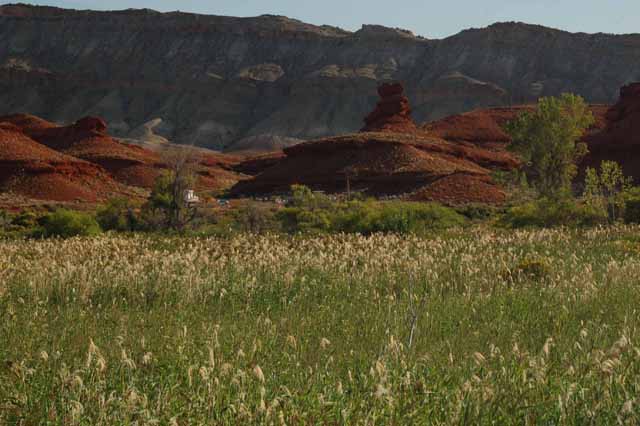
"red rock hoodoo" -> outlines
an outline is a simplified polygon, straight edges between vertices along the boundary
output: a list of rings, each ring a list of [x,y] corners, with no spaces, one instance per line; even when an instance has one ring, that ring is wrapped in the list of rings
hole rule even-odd
[[[411,116],[411,110],[408,98],[403,95],[404,89],[402,83],[384,83],[378,87],[378,93],[381,98],[374,111],[365,118],[365,127],[362,128],[361,132],[397,132],[401,133],[412,132],[416,130],[416,126]]]

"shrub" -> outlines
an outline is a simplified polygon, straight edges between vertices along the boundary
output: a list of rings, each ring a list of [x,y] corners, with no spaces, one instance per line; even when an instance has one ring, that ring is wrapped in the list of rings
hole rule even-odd
[[[454,210],[435,203],[399,202],[390,202],[388,203],[379,203],[379,212],[369,221],[371,228],[363,233],[378,232],[409,233],[417,233],[424,232],[429,230],[442,229],[463,225],[466,220]]]
[[[35,228],[38,224],[38,216],[34,212],[30,211],[23,211],[17,215],[12,219],[11,224],[19,228],[26,229],[30,229]]]
[[[611,222],[614,222],[624,215],[626,197],[625,195],[631,188],[632,178],[625,176],[620,165],[613,161],[603,161],[600,165],[600,169],[586,168],[584,199],[594,208],[606,210]]]
[[[115,198],[108,201],[109,202],[96,213],[96,220],[102,229],[106,231],[110,230],[122,232],[133,231],[138,230],[142,228],[141,219],[135,214],[135,206],[126,198]]]
[[[329,210],[309,210],[298,207],[292,207],[281,210],[276,214],[276,218],[280,223],[282,228],[285,232],[294,233],[300,232],[307,233],[321,233],[330,231],[332,227],[331,214]]]
[[[625,200],[624,221],[627,223],[640,223],[640,188],[636,187],[628,191],[625,195]]]
[[[292,206],[282,210],[275,216],[281,224],[283,230],[290,233],[302,232],[307,233],[335,232],[368,234],[379,233],[396,233],[403,234],[424,232],[428,230],[441,229],[465,224],[465,219],[454,210],[435,203],[402,202],[400,201],[382,202],[371,200],[361,201],[335,202],[325,195],[311,192],[308,188],[301,186],[294,186]]]
[[[279,224],[273,211],[269,208],[254,202],[250,202],[234,212],[233,220],[236,226],[240,231],[258,234],[270,231],[275,231],[279,229]]]
[[[470,204],[468,205],[456,208],[456,212],[465,217],[471,220],[480,221],[488,220],[493,217],[497,214],[497,207],[481,204]]]
[[[66,238],[74,236],[91,236],[101,233],[101,228],[93,217],[87,213],[72,211],[64,209],[60,209],[43,217],[39,221],[40,225],[40,229],[35,232],[35,236],[48,237],[59,237]]]
[[[523,259],[512,269],[507,270],[502,273],[502,278],[512,283],[530,281],[534,281],[538,282],[546,280],[551,276],[551,268],[545,259],[540,258],[533,256],[528,256]]]
[[[4,210],[0,210],[0,228],[4,228],[11,224],[12,223],[12,219],[8,212]]]
[[[544,198],[536,201],[527,203],[510,208],[502,219],[502,223],[507,226],[512,228],[535,227],[548,227],[565,226],[574,227],[593,226],[606,223],[608,219],[606,212],[602,210],[589,205],[580,204],[570,198],[554,200]]]
[[[399,202],[385,202],[367,201],[365,202],[353,202],[346,205],[341,211],[334,215],[332,229],[337,232],[369,234],[376,233],[397,233],[401,234],[425,232],[429,230],[440,229],[463,225],[466,220],[454,210],[435,203]]]
[[[291,204],[292,206],[302,208],[314,210],[321,209],[327,209],[332,207],[333,203],[329,197],[320,192],[315,192],[303,185],[291,185],[291,191],[292,195]]]

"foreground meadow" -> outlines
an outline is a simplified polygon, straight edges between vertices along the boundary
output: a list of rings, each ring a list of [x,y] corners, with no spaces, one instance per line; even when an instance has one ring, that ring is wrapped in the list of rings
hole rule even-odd
[[[322,424],[638,424],[640,420],[640,330],[640,228],[614,227],[580,232],[566,230],[507,232],[478,229],[427,238],[390,236],[333,236],[296,238],[272,236],[240,236],[230,239],[203,239],[108,236],[60,241],[0,241],[0,424],[118,425],[267,424],[281,425]]]

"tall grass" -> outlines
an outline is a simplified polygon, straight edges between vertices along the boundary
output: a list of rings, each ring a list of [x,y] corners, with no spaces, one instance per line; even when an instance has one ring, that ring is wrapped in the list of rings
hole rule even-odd
[[[637,227],[608,227],[581,232],[558,230],[500,232],[480,228],[426,238],[388,235],[300,237],[240,236],[228,240],[106,236],[55,241],[0,241],[0,420],[0,424],[112,425],[117,424],[386,424],[638,424],[640,384],[639,313],[640,240]]]

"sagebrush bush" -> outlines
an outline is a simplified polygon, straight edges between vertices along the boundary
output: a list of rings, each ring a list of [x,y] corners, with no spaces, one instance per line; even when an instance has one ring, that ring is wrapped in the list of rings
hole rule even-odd
[[[135,212],[136,207],[131,201],[126,198],[115,198],[109,200],[106,205],[98,210],[96,216],[96,220],[102,229],[106,231],[112,230],[121,232],[134,231],[143,228],[141,220]]]
[[[26,210],[21,212],[12,218],[11,224],[19,228],[25,229],[34,228],[38,225],[38,215],[31,211]]]
[[[280,227],[275,214],[272,209],[267,206],[263,206],[253,202],[249,202],[232,213],[232,223],[234,228],[242,232],[247,232],[255,234],[277,231]]]
[[[497,214],[498,210],[495,206],[482,204],[471,204],[456,208],[456,212],[465,217],[471,220],[482,221],[489,219],[493,217]]]
[[[12,223],[12,219],[11,215],[8,212],[4,210],[0,210],[0,228],[3,228]]]
[[[402,234],[423,232],[436,229],[444,229],[456,226],[462,226],[466,220],[454,210],[435,203],[397,202],[383,202],[367,201],[350,203],[348,207],[336,214],[333,223],[333,230],[337,232],[369,234],[378,233],[395,233]]]
[[[624,219],[625,223],[640,223],[640,188],[634,188],[625,193],[624,206]]]
[[[502,273],[502,278],[507,281],[513,283],[519,283],[527,281],[532,281],[539,282],[549,279],[551,275],[551,268],[548,262],[543,258],[535,256],[528,256],[519,261],[515,267],[507,270]]]
[[[34,232],[34,236],[41,237],[59,237],[66,238],[76,236],[93,236],[100,233],[101,229],[94,217],[87,213],[67,210],[65,209],[59,209],[54,212],[46,215],[39,219],[40,227]]]
[[[557,200],[543,198],[539,200],[512,207],[508,210],[502,218],[502,224],[512,228],[539,227],[547,228],[561,226],[578,227],[593,226],[606,223],[608,219],[606,211],[594,207],[586,204],[582,204],[572,199],[568,198]]]
[[[448,228],[465,224],[465,218],[452,209],[435,203],[404,202],[400,201],[381,202],[373,200],[339,202],[331,201],[326,195],[314,193],[302,186],[294,186],[292,206],[281,210],[276,216],[285,232],[294,233],[325,233],[329,232],[340,233],[357,233],[367,235],[378,233],[395,233],[399,234],[422,233],[431,230]]]
[[[300,207],[290,207],[282,210],[277,213],[276,217],[280,223],[281,227],[285,232],[292,233],[302,232],[303,233],[319,233],[328,232],[332,230],[331,215],[330,210],[312,210]]]

